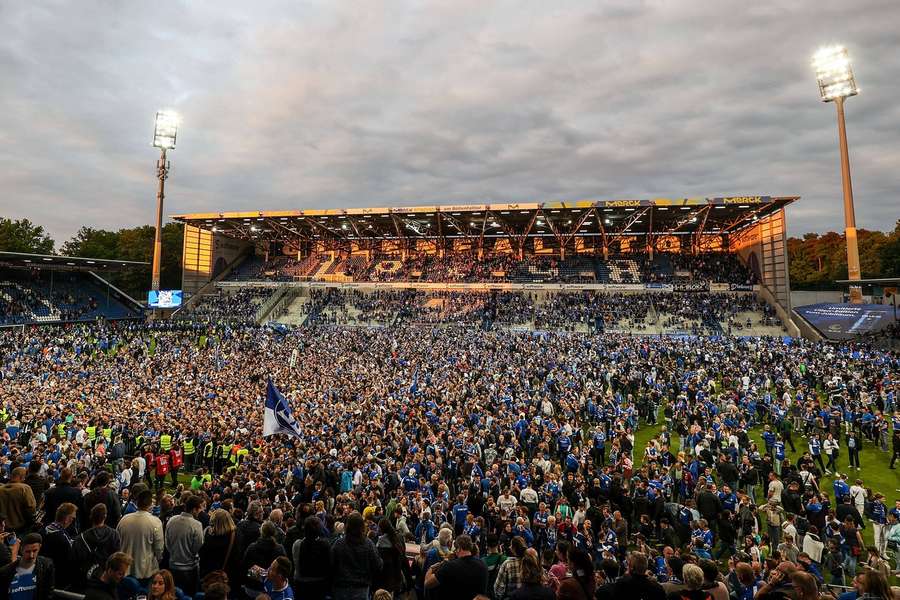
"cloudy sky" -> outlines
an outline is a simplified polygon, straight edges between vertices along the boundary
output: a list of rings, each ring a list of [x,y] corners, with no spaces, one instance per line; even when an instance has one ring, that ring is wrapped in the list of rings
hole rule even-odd
[[[110,229],[153,221],[156,152],[150,145],[154,113],[160,107],[174,107],[184,116],[177,149],[172,154],[166,213],[415,204],[734,195],[799,195],[804,198],[788,210],[792,234],[843,227],[834,106],[819,103],[809,58],[820,44],[846,43],[863,93],[847,102],[847,117],[859,227],[888,229],[900,215],[900,55],[897,32],[899,0],[812,0],[772,1],[638,0],[593,2],[532,0],[191,1],[142,2],[42,0],[0,3],[0,188],[0,216],[26,217],[47,227],[60,244],[83,224]]]

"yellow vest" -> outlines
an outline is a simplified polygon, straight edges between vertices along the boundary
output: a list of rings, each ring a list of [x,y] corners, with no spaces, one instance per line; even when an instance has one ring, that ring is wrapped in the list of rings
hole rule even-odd
[[[61,439],[60,441],[66,437],[66,433],[65,429],[66,427],[64,423],[62,423],[57,425],[58,437],[62,438]]]
[[[172,441],[171,435],[167,434],[160,435],[160,447],[165,451],[169,451],[171,447],[171,439]]]
[[[209,441],[204,445],[203,450],[203,454],[205,458],[207,458],[212,457],[213,453],[213,449],[214,445],[212,441]]]
[[[236,461],[237,459],[238,464],[242,464],[243,462],[249,454],[250,453],[249,449],[245,448],[243,448],[237,452]]]
[[[104,428],[102,431],[104,436],[108,441],[112,441],[112,428]]]
[[[222,458],[228,458],[231,452],[232,445],[230,444],[227,445],[223,444],[220,448]]]
[[[96,430],[97,430],[96,426],[89,426],[85,429],[88,435],[90,441],[94,441],[96,438]]]
[[[193,440],[186,440],[183,444],[183,449],[185,456],[189,456],[193,455],[195,451],[194,444]]]

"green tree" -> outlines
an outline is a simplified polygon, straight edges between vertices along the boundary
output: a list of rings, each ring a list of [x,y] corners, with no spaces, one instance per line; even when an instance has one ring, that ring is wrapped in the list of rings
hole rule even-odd
[[[64,243],[61,249],[61,253],[66,256],[106,259],[123,258],[118,255],[118,236],[116,232],[83,226],[74,237]]]
[[[900,277],[900,220],[897,220],[894,231],[889,234],[884,242],[879,249],[879,254],[881,262],[881,277]]]
[[[54,250],[54,241],[45,231],[42,226],[33,225],[28,219],[14,220],[6,218],[0,218],[0,251],[42,254],[52,254]]]
[[[129,268],[108,275],[110,282],[138,300],[144,299],[151,283],[151,270],[155,232],[155,227],[147,225],[112,231],[82,227],[74,237],[63,245],[65,255],[107,259],[115,259],[151,263],[146,266]],[[161,288],[166,289],[180,289],[183,226],[178,223],[169,223],[163,226],[162,241]]]

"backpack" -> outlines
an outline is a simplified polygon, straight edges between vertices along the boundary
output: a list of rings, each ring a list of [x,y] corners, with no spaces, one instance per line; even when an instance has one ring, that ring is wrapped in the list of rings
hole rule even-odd
[[[86,579],[91,579],[97,569],[101,568],[103,560],[97,551],[100,548],[92,548],[90,544],[86,541],[84,532],[73,541],[72,548],[72,554],[74,561],[78,564]]]

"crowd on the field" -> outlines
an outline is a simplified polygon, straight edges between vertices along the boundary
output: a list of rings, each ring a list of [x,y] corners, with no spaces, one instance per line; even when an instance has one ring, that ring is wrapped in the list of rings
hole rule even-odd
[[[0,453],[0,516],[5,529],[0,558],[0,598],[48,598],[50,587],[73,590],[94,598],[294,598],[510,598],[611,599],[635,594],[650,599],[816,600],[832,584],[855,586],[858,598],[890,600],[889,582],[900,541],[900,501],[883,481],[898,481],[890,468],[900,455],[900,357],[861,346],[834,346],[764,338],[667,338],[400,325],[381,329],[322,326],[291,329],[179,323],[75,326],[0,333],[0,420],[5,425]],[[267,380],[284,392],[301,434],[261,437]],[[405,560],[407,542],[416,550],[412,561]]]

